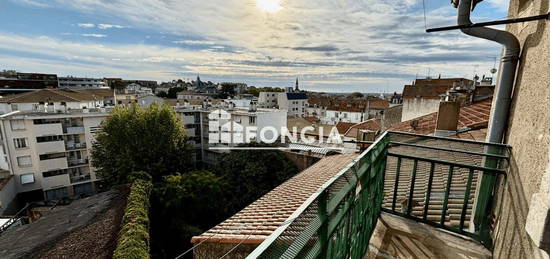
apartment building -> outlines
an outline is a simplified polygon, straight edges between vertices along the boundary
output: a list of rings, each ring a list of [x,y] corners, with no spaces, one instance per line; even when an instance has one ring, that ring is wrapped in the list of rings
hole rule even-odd
[[[281,92],[260,92],[259,94],[258,101],[258,105],[263,108],[274,108],[278,106],[278,97],[280,93]]]
[[[58,79],[56,74],[27,73],[23,73],[11,70],[5,70],[0,72],[0,90],[3,94],[6,93],[17,93],[39,89],[48,88],[58,88]]]
[[[183,107],[176,107],[176,110],[179,114],[184,124],[189,143],[195,146],[196,153],[195,161],[201,163],[208,165],[215,165],[220,154],[227,152],[226,150],[216,149],[216,147],[231,147],[239,144],[235,136],[242,136],[243,130],[250,126],[256,127],[256,133],[259,134],[264,128],[271,127],[277,131],[274,132],[270,131],[265,133],[266,138],[271,138],[278,137],[281,133],[281,129],[287,127],[287,110],[269,109],[250,107],[236,107],[230,103],[223,103],[220,105],[205,104],[198,106],[187,105]],[[217,141],[210,138],[214,135],[210,133],[232,133],[230,143],[226,143],[224,137],[218,137]],[[224,115],[220,119],[212,117],[212,114],[219,115]],[[213,125],[217,125],[220,127],[210,128]],[[217,122],[211,125],[212,120]]]
[[[83,109],[63,112],[33,111],[16,111],[2,115],[0,119],[1,138],[3,157],[8,167],[2,169],[7,169],[15,177],[16,193],[23,193],[41,194],[46,200],[57,199],[64,197],[91,193],[95,191],[98,179],[90,163],[90,150],[92,146],[93,136],[98,129],[100,124],[109,114],[103,109]]]
[[[287,110],[288,116],[293,117],[305,117],[306,113],[307,102],[308,98],[306,94],[301,92],[286,92],[284,93],[279,93],[277,101],[279,109]]]
[[[114,105],[116,98],[111,90],[105,89],[43,89],[15,95],[10,95],[0,99],[0,114],[3,114],[15,111],[35,111],[58,112],[60,113],[76,109],[84,109],[95,108]]]
[[[108,87],[104,79],[100,78],[96,78],[76,77],[69,76],[67,77],[58,77],[59,87],[60,88],[75,88],[79,89],[86,88],[108,88]]]

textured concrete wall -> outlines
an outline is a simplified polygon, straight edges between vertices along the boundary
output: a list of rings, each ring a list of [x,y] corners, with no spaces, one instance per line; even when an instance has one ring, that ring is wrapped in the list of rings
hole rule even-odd
[[[507,139],[507,143],[513,147],[511,166],[507,181],[500,189],[497,205],[494,258],[539,258],[543,255],[525,229],[529,224],[528,213],[540,205],[531,203],[534,195],[550,189],[550,184],[541,184],[545,172],[550,173],[549,149],[550,145],[550,23],[547,19],[533,22],[521,23],[509,25],[507,29],[518,37],[522,46],[522,54],[515,86]],[[511,0],[510,7],[510,17],[522,17],[549,13],[549,0]],[[539,225],[544,226],[544,221]]]
[[[403,107],[401,121],[405,121],[409,120],[438,111],[440,99],[415,98],[414,98],[405,98],[403,102]]]

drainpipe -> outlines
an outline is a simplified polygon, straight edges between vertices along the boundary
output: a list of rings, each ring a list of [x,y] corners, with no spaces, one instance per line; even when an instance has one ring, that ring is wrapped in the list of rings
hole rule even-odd
[[[520,45],[518,40],[514,35],[509,32],[483,27],[478,27],[474,28],[465,28],[460,30],[466,34],[475,37],[490,40],[501,44],[504,48],[500,66],[501,70],[497,82],[497,86],[492,108],[492,116],[489,124],[487,141],[494,143],[502,143],[504,138],[504,133],[508,119],[513,87],[515,80],[516,71],[520,53]],[[478,232],[482,242],[487,248],[492,246],[490,218],[492,215],[491,211],[495,187],[497,179],[496,175],[488,173],[484,173],[479,181],[476,192],[478,196],[474,204],[473,219],[474,230]],[[460,0],[458,8],[458,25],[467,25],[472,24],[470,16],[472,0]],[[499,162],[494,159],[488,158],[484,162],[486,167],[496,168]],[[499,154],[503,150],[489,148],[486,153],[494,153]]]
[[[489,127],[487,142],[502,143],[505,129],[508,117],[512,93],[520,51],[520,45],[518,39],[510,32],[483,27],[469,28],[461,29],[462,33],[475,37],[493,41],[503,45],[504,49],[501,61],[501,70],[497,81],[496,96],[493,106],[492,116]],[[458,10],[458,25],[465,25],[472,24],[470,17],[471,0],[460,0]]]

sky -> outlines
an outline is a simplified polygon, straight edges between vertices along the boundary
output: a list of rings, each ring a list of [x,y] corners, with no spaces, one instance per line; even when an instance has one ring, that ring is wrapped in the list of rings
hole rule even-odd
[[[278,87],[293,86],[295,79],[299,77],[301,89],[330,92],[401,92],[404,84],[409,84],[416,78],[432,76],[473,78],[474,73],[489,75],[501,50],[498,44],[466,36],[457,31],[425,33],[425,28],[456,25],[456,10],[446,0],[195,0],[0,0],[0,69],[13,69],[23,72],[55,73],[59,76],[114,77],[163,81],[177,79],[192,80],[199,74],[201,79],[216,82],[243,82],[249,85]],[[475,21],[501,19],[507,16],[508,0],[486,0],[478,4],[471,18]]]

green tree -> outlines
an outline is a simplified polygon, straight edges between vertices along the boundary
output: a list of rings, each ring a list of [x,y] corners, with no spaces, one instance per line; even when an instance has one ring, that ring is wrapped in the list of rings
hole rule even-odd
[[[173,99],[177,98],[177,93],[183,91],[187,89],[186,87],[173,87],[168,90],[167,97]]]
[[[155,95],[162,98],[168,98],[168,94],[164,91],[160,91]]]
[[[222,155],[216,170],[224,177],[228,185],[228,194],[229,199],[227,204],[229,212],[233,213],[241,209],[282,183],[289,178],[296,174],[298,170],[294,163],[285,156],[281,151],[273,150],[264,150],[260,151],[254,150],[238,150]],[[245,146],[265,146],[265,144],[251,143]]]
[[[190,247],[190,242],[191,237],[202,233],[228,217],[225,210],[224,201],[225,194],[224,189],[226,185],[220,177],[208,171],[196,171],[191,173],[170,175],[165,177],[162,182],[158,183],[154,191],[154,197],[152,201],[152,224],[153,250],[156,254],[156,257],[173,258]]]
[[[120,184],[128,182],[128,177],[131,172],[142,171],[149,173],[155,182],[159,181],[163,176],[179,172],[188,172],[191,166],[190,160],[192,151],[186,141],[184,128],[179,117],[173,109],[167,105],[159,105],[155,103],[145,109],[135,104],[130,107],[116,106],[111,114],[101,125],[101,131],[96,137],[96,141],[92,150],[92,162],[102,179],[108,184]]]
[[[361,93],[359,92],[355,92],[350,95],[355,98],[361,98],[365,96]]]

